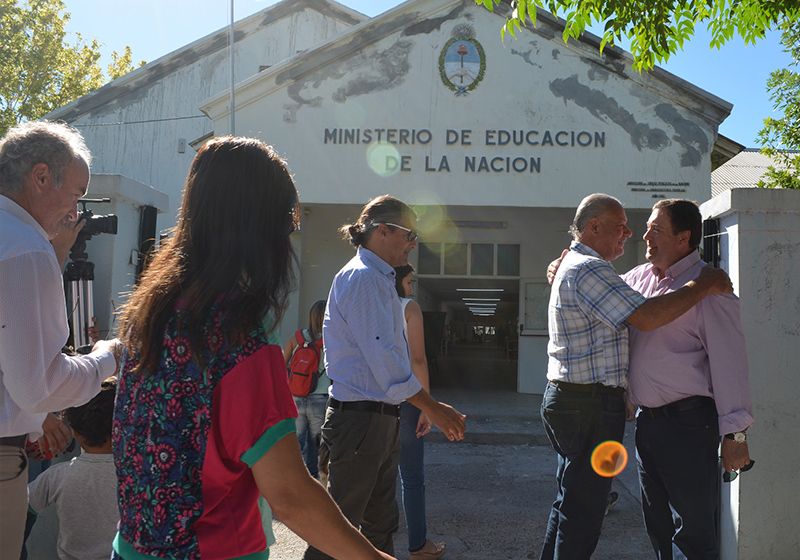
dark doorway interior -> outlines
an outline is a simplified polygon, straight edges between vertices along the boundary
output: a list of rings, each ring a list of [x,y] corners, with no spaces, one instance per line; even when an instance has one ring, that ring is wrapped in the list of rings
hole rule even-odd
[[[427,296],[424,311],[426,348],[432,388],[517,391],[517,342],[518,280],[505,280],[462,278],[422,278],[417,279],[419,287]],[[472,308],[465,298],[477,298],[492,302],[478,305],[492,306],[491,313],[482,314],[479,310]],[[429,310],[439,307],[438,311]]]

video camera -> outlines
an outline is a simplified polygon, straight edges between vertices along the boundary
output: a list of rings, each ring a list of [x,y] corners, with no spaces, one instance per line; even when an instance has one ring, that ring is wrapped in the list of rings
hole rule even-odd
[[[85,261],[89,258],[85,251],[87,242],[94,236],[104,233],[117,234],[118,218],[115,214],[103,215],[94,215],[94,213],[86,208],[86,203],[110,203],[110,198],[104,198],[102,199],[81,199],[78,201],[82,206],[82,210],[79,214],[78,221],[85,219],[86,223],[79,233],[70,251],[70,259],[74,261]]]
[[[77,348],[87,346],[91,342],[88,329],[94,316],[92,286],[94,278],[94,263],[90,262],[86,250],[87,242],[94,236],[104,233],[117,234],[117,215],[103,215],[95,216],[92,211],[86,209],[86,203],[107,203],[111,201],[108,197],[101,199],[78,199],[82,206],[82,210],[79,214],[79,220],[85,219],[86,223],[79,232],[69,254],[71,261],[67,265],[64,274],[65,281],[68,287],[67,291],[69,304],[73,346]]]
[[[117,216],[113,214],[105,215],[94,215],[91,210],[86,210],[80,213],[79,220],[86,219],[86,224],[80,233],[85,235],[92,236],[104,233],[117,234],[117,224],[118,220]]]

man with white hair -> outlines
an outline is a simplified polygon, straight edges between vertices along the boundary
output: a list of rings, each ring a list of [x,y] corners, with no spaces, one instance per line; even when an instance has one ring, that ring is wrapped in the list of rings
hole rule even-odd
[[[27,506],[27,474],[26,439],[35,440],[43,434],[43,422],[48,412],[84,404],[100,391],[102,381],[115,371],[121,346],[118,341],[99,341],[87,356],[69,357],[60,352],[69,334],[61,270],[50,241],[62,226],[78,218],[77,202],[87,191],[91,157],[79,132],[64,125],[41,121],[24,123],[10,129],[0,142],[0,550],[10,558],[19,555],[22,546]],[[46,436],[52,449],[63,448],[68,444],[66,430],[60,426]]]

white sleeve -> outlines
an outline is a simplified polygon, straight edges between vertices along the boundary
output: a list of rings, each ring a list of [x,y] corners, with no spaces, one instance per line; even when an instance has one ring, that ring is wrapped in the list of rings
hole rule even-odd
[[[0,261],[0,365],[2,369],[3,383],[9,395],[19,408],[30,413],[50,412],[84,404],[100,391],[102,380],[112,374],[117,366],[110,351],[93,352],[87,356],[71,357],[62,354],[61,350],[68,337],[68,328],[62,278],[54,255],[43,252],[33,252]]]

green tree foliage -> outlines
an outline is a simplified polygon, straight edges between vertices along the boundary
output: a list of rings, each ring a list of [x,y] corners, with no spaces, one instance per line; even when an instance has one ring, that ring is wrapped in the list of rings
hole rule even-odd
[[[62,0],[29,0],[23,4],[13,0],[0,0],[0,138],[8,128],[21,121],[35,119],[101,86],[106,81],[98,64],[100,58],[99,43],[95,40],[88,43],[77,33],[75,43],[67,43],[64,27],[69,18]],[[130,48],[120,57],[113,53],[114,62],[108,69],[113,78],[133,69],[130,60]]]
[[[763,128],[759,133],[758,142],[763,146],[761,153],[770,156],[776,165],[770,166],[763,179],[758,182],[758,187],[785,188],[800,188],[800,145],[800,73],[786,68],[772,72],[767,82],[767,89],[774,104],[775,111],[784,115],[779,119],[770,117],[765,119]],[[791,67],[800,65],[800,21],[787,22],[783,27],[782,43],[792,58]]]
[[[130,47],[126,46],[122,55],[118,55],[115,51],[111,55],[112,61],[107,68],[107,72],[109,80],[112,81],[126,74],[135,69],[132,63],[132,55]],[[146,61],[140,61],[139,66],[145,65]]]
[[[662,63],[684,46],[684,42],[693,37],[696,25],[706,25],[711,33],[711,47],[718,48],[738,33],[748,45],[764,38],[766,31],[777,28],[782,21],[800,19],[800,1],[796,0],[512,0],[512,9],[501,32],[504,38],[506,33],[513,35],[530,21],[535,24],[537,6],[565,19],[564,41],[578,37],[589,26],[598,23],[605,24],[601,48],[627,37],[631,41],[629,49],[634,57],[634,67],[640,70],[652,68],[656,62]],[[491,11],[502,0],[473,0]]]

